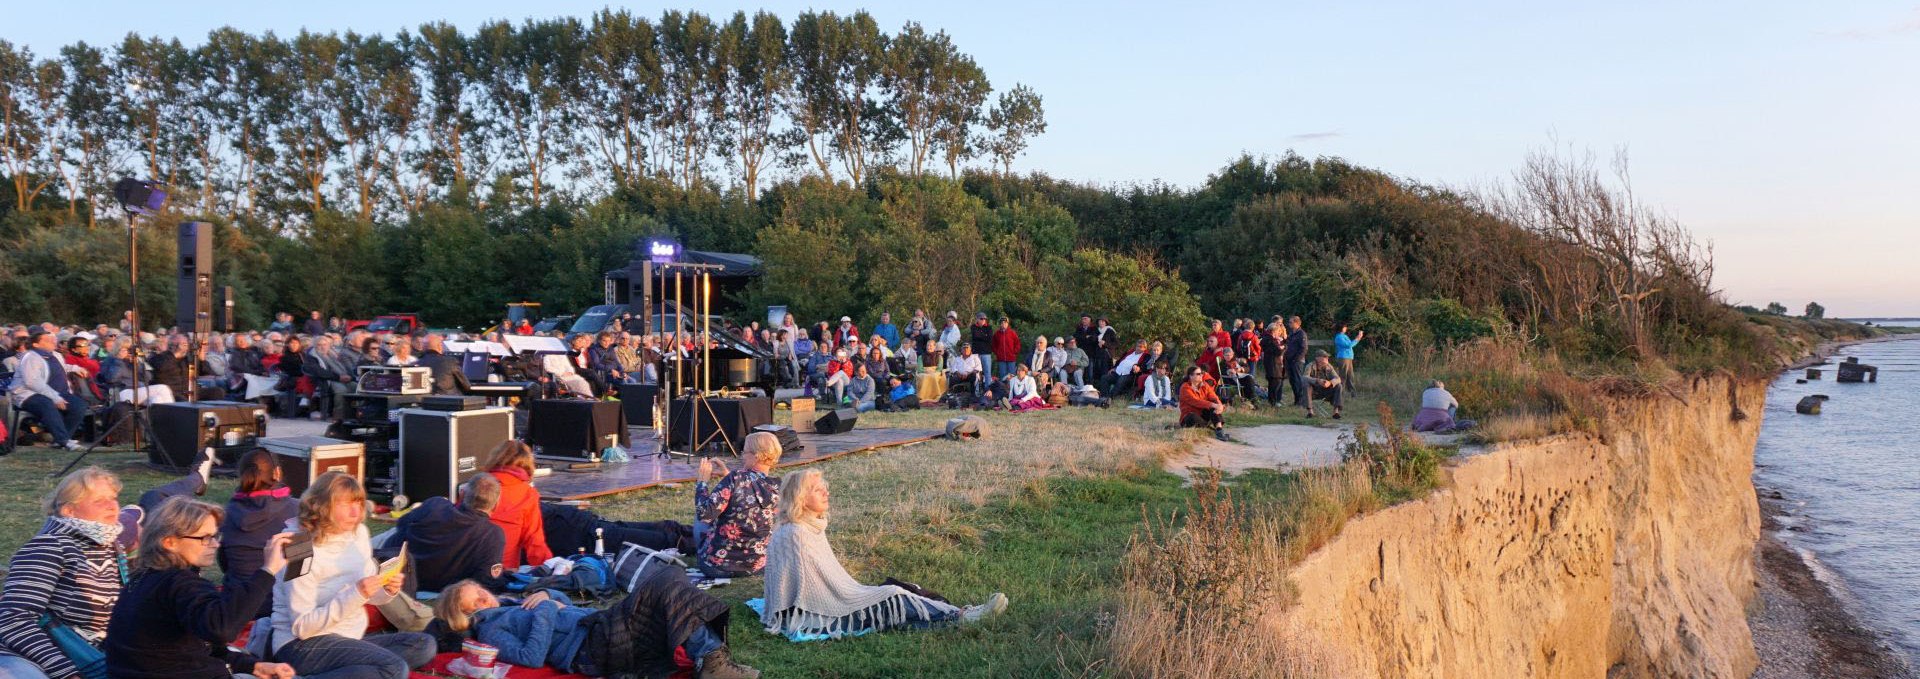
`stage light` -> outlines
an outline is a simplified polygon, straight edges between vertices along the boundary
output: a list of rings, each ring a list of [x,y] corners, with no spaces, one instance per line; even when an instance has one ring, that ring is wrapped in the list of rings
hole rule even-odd
[[[168,194],[161,183],[129,177],[120,180],[115,186],[113,192],[116,199],[129,213],[151,216],[161,211],[168,199]]]
[[[680,244],[672,238],[663,236],[657,236],[646,239],[645,243],[648,259],[652,262],[658,264],[672,263],[678,260],[681,250]]]

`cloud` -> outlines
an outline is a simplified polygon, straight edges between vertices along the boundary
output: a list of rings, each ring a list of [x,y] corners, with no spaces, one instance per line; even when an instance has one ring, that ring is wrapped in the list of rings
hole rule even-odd
[[[1296,141],[1315,141],[1335,138],[1344,136],[1344,132],[1339,130],[1331,130],[1290,135],[1289,140]]]
[[[1890,24],[1867,28],[1858,28],[1835,31],[1819,31],[1821,35],[1832,38],[1848,40],[1870,40],[1896,37],[1920,32],[1920,9],[1915,9],[1903,20]]]

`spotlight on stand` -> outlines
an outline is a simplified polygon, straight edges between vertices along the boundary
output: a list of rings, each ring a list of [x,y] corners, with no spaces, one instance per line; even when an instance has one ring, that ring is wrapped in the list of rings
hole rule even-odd
[[[116,199],[128,212],[151,217],[163,208],[169,197],[164,185],[157,182],[127,177],[117,182],[113,192]]]

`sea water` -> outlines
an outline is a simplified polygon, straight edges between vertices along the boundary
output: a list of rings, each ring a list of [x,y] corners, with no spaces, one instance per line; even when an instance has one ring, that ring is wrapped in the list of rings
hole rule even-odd
[[[1822,378],[1797,385],[1805,370],[1780,376],[1770,388],[1756,454],[1755,484],[1782,494],[1789,516],[1782,517],[1787,544],[1815,557],[1814,570],[1830,583],[1866,625],[1877,630],[1911,662],[1920,658],[1920,455],[1914,444],[1920,441],[1920,338],[1848,346],[1833,356],[1834,365],[1850,356],[1879,368],[1879,383],[1837,384],[1835,365],[1820,366]],[[1819,415],[1797,415],[1795,403],[1810,394],[1830,395]],[[1918,325],[1918,321],[1889,325]]]

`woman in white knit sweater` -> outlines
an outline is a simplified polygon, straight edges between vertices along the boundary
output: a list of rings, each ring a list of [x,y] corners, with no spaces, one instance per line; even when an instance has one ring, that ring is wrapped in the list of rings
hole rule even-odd
[[[900,627],[927,627],[938,623],[971,622],[1005,611],[1009,599],[997,592],[981,605],[961,607],[893,585],[868,586],[860,584],[840,564],[825,536],[830,497],[827,483],[819,470],[797,470],[783,477],[777,525],[770,539],[764,576],[766,605],[761,619],[768,632],[785,635],[814,634],[833,637]]]
[[[291,563],[274,587],[270,641],[275,660],[292,665],[303,679],[406,679],[410,670],[430,662],[436,649],[434,639],[426,634],[402,632],[362,638],[368,625],[366,604],[382,605],[400,594],[403,577],[381,578],[370,544],[369,533],[364,524],[365,492],[356,479],[338,471],[320,475],[302,496],[297,519],[299,535],[311,538],[312,553],[304,570]]]

